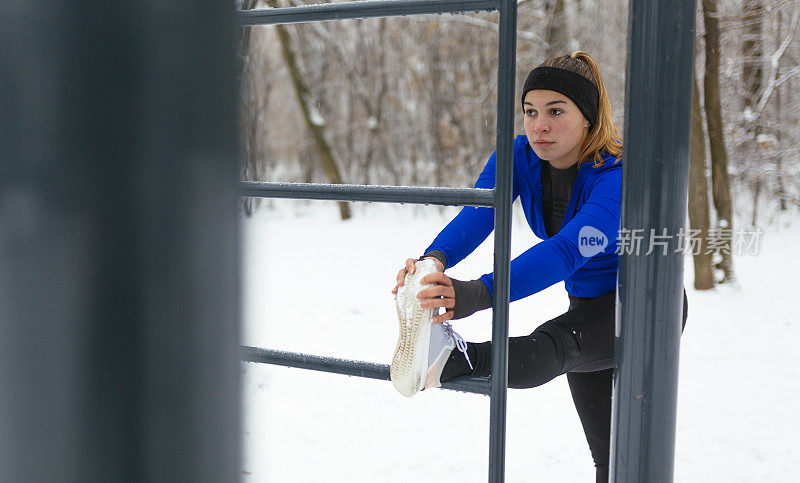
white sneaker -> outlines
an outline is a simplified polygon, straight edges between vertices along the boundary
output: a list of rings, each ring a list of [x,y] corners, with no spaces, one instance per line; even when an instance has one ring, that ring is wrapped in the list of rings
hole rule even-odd
[[[424,387],[422,390],[434,387],[441,387],[441,382],[440,380],[443,369],[453,349],[456,348],[463,353],[470,368],[473,369],[467,350],[467,344],[461,336],[453,330],[449,322],[445,322],[432,324],[430,341],[429,346],[429,355],[428,370]]]
[[[416,297],[419,292],[433,284],[420,285],[419,281],[427,275],[438,271],[433,260],[427,259],[416,263],[415,274],[407,274],[403,285],[398,288],[396,304],[399,322],[400,333],[390,372],[392,382],[397,390],[408,398],[425,388],[441,386],[440,377],[442,370],[452,351],[457,346],[466,355],[466,344],[460,336],[453,331],[449,323],[432,323],[432,319],[438,309],[420,307],[421,300]]]

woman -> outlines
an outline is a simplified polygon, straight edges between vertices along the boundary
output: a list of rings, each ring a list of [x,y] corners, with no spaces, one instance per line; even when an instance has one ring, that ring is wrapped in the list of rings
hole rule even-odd
[[[514,140],[513,195],[520,198],[529,226],[542,241],[511,261],[511,301],[519,300],[563,280],[570,300],[568,312],[544,323],[528,336],[509,338],[509,388],[537,387],[566,372],[569,386],[593,456],[598,482],[608,480],[615,312],[615,295],[618,258],[616,252],[621,203],[622,145],[613,119],[607,92],[595,60],[581,51],[550,59],[531,71],[524,84],[521,100],[525,133]],[[402,333],[392,365],[392,380],[406,396],[461,375],[487,377],[491,372],[491,342],[465,344],[449,327],[449,320],[462,318],[492,306],[492,273],[471,281],[454,280],[442,272],[470,254],[493,230],[494,214],[491,208],[465,207],[437,236],[419,260],[409,258],[398,274],[395,288]],[[493,188],[495,180],[495,155],[491,156],[474,187]],[[587,233],[605,242],[599,246],[583,246]],[[404,311],[412,303],[429,312],[430,324],[423,312]],[[413,282],[417,288],[406,294],[406,282]],[[424,330],[403,329],[419,324]],[[418,268],[426,266],[426,273],[422,276]],[[686,299],[684,294],[684,324],[686,317]]]

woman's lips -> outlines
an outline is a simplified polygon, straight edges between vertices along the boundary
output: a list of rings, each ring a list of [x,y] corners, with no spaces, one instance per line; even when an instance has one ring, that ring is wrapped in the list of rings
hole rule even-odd
[[[536,141],[533,143],[537,146],[542,147],[546,147],[551,145],[555,143],[554,142],[546,141]]]

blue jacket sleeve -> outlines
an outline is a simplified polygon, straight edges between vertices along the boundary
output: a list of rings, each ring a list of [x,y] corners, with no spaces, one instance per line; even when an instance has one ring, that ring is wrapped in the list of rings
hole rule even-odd
[[[584,257],[579,249],[579,233],[583,227],[590,226],[602,232],[610,246],[617,241],[621,203],[621,169],[607,171],[596,180],[585,203],[574,217],[554,236],[535,245],[510,262],[510,301],[515,301],[536,293],[570,276],[593,257]],[[489,273],[480,277],[493,296],[493,274]]]
[[[494,208],[482,207],[472,207],[466,206],[459,213],[438,235],[423,253],[427,253],[433,250],[441,250],[447,258],[447,267],[453,267],[476,249],[488,236],[494,230]],[[478,178],[474,186],[475,188],[492,189],[495,185],[495,175],[496,153],[493,153]],[[513,187],[513,200],[518,197],[518,184],[515,176]]]

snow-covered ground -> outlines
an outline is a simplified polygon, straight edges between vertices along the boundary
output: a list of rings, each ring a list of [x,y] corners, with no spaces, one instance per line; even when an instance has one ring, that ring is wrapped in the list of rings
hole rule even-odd
[[[793,302],[798,295],[800,264],[795,250],[800,239],[800,217],[765,228],[758,255],[735,259],[738,284],[704,292],[692,290],[692,260],[687,257],[685,277],[689,300],[689,319],[682,339],[675,476],[677,482],[795,482],[800,474],[800,350],[800,318]],[[427,391],[409,399],[402,396],[387,382],[243,362],[244,480],[262,482],[483,482],[487,479],[489,399],[484,396],[440,390]],[[243,221],[243,344],[389,364],[396,342],[397,324],[392,291],[396,274],[406,257],[418,256],[458,208],[354,204],[354,219],[341,223],[335,203],[280,200]],[[536,389],[508,391],[507,476],[509,482],[594,482],[592,460],[564,376]],[[510,335],[522,335],[567,309],[568,300],[561,284],[510,305]],[[472,279],[491,270],[492,236],[472,255],[448,273],[458,279]],[[481,341],[490,339],[490,311],[483,311],[453,325],[467,340]],[[512,233],[512,256],[520,253],[537,241],[517,210]]]

